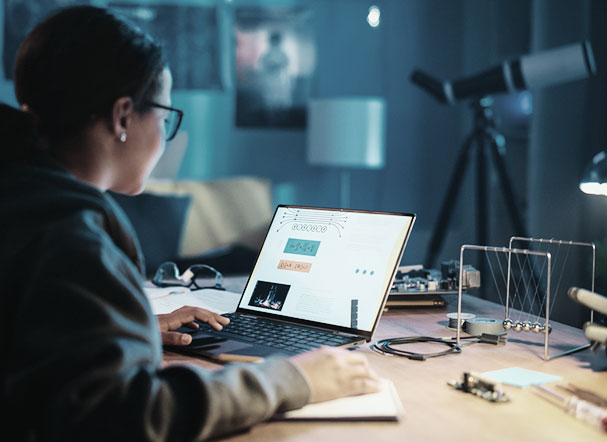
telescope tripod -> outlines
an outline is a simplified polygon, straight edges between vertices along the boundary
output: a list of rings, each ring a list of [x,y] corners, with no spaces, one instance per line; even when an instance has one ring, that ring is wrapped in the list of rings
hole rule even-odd
[[[447,193],[442,203],[437,222],[434,228],[424,264],[424,268],[432,268],[439,253],[457,200],[465,173],[469,162],[468,158],[473,146],[476,145],[476,239],[477,245],[487,245],[488,230],[487,177],[487,151],[489,151],[498,175],[502,191],[513,227],[516,235],[527,237],[522,218],[515,197],[512,183],[508,175],[504,157],[505,138],[496,129],[493,117],[492,102],[490,96],[475,100],[470,104],[474,112],[474,127],[460,148],[456,163],[451,176]]]

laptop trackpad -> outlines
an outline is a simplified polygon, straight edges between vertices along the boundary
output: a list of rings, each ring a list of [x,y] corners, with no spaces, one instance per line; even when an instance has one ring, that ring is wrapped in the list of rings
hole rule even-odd
[[[211,350],[214,354],[216,353],[229,352],[249,347],[252,345],[244,342],[230,340],[225,338],[208,335],[197,335],[188,347],[194,349],[205,351],[206,349]]]
[[[188,347],[189,348],[200,353],[215,356],[232,354],[233,355],[251,356],[261,358],[269,356],[273,354],[283,354],[287,355],[288,353],[262,345],[253,344],[209,335],[197,334],[192,342]]]

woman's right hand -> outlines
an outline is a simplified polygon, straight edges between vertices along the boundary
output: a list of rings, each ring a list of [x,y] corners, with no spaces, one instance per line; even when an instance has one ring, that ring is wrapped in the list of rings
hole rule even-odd
[[[311,389],[310,403],[325,401],[342,397],[377,392],[381,381],[369,366],[366,358],[363,354],[334,347],[322,347],[315,350],[292,357],[291,360],[305,377]]]

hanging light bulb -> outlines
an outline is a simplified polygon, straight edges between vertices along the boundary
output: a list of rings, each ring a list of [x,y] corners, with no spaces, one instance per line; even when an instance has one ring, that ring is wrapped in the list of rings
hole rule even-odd
[[[368,16],[367,17],[367,21],[370,26],[374,28],[378,27],[380,24],[380,18],[381,14],[380,9],[376,6],[374,5],[369,8]]]

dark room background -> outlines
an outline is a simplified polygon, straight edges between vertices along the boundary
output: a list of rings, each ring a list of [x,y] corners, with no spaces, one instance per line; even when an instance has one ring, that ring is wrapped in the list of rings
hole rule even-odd
[[[515,57],[588,39],[594,50],[598,74],[587,80],[564,84],[542,90],[494,97],[497,126],[506,139],[506,162],[527,232],[532,237],[595,242],[598,246],[597,291],[607,292],[607,251],[607,199],[583,194],[577,187],[585,167],[596,153],[607,148],[607,2],[600,0],[274,0],[120,1],[121,5],[209,6],[215,11],[202,22],[212,31],[213,46],[198,48],[210,70],[208,83],[184,82],[173,93],[174,106],[185,110],[183,129],[190,137],[179,178],[203,180],[245,175],[267,178],[272,182],[275,203],[329,206],[339,205],[340,179],[337,168],[309,165],[306,158],[306,128],[297,127],[240,127],[236,125],[235,27],[238,8],[248,7],[299,11],[305,14],[314,51],[314,68],[304,88],[307,97],[378,96],[387,100],[386,166],[378,170],[353,170],[351,177],[351,208],[414,212],[419,216],[402,262],[408,264],[423,263],[461,142],[472,129],[473,114],[466,101],[444,106],[409,81],[412,70],[418,67],[444,80],[464,77]],[[461,244],[474,244],[476,224],[474,163],[469,164],[458,200],[452,205],[453,215],[437,262],[458,258]],[[513,231],[495,170],[488,166],[489,217],[487,221],[489,245],[506,246]],[[569,260],[561,286],[589,282],[587,256]],[[555,313],[555,319],[579,325],[586,319],[587,311],[566,307]],[[6,76],[0,79],[0,100],[16,105],[11,82]],[[3,0],[0,16],[2,48],[7,34],[5,11],[19,1]],[[382,13],[378,27],[371,27],[367,21],[370,6],[376,5]],[[29,24],[28,8],[23,8],[22,26]],[[176,48],[180,47],[179,36],[172,35]],[[91,1],[102,6],[119,2]]]

